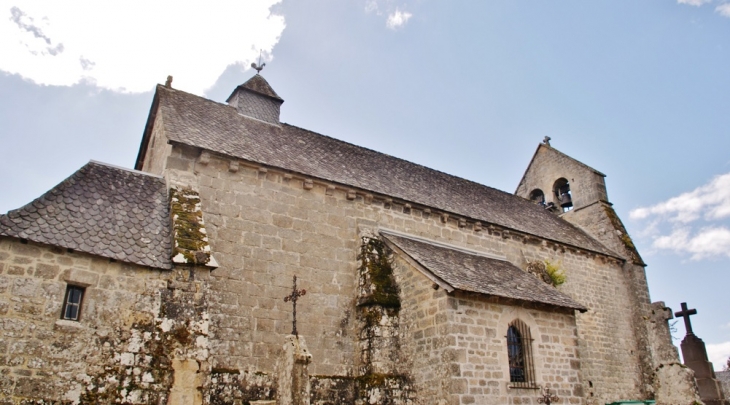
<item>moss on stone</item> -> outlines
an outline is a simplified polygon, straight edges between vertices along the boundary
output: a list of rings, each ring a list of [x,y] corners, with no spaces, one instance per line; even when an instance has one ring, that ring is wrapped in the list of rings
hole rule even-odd
[[[369,285],[369,292],[360,300],[359,305],[364,306],[378,305],[387,308],[400,308],[401,304],[399,296],[399,289],[397,285],[393,274],[392,263],[387,246],[381,240],[367,237],[363,237],[359,255],[356,257],[360,262],[360,274],[366,281],[366,285]]]
[[[178,263],[199,264],[205,264],[209,262],[210,258],[208,240],[203,223],[202,211],[200,207],[200,198],[198,193],[191,189],[179,189],[174,187],[170,189],[170,207],[172,218],[174,239],[174,243],[172,255],[173,260]]]
[[[643,266],[645,265],[636,248],[631,238],[628,234],[622,222],[612,207],[603,203],[603,208],[612,225],[615,230],[619,231],[619,238],[630,256],[631,261],[635,264]]]

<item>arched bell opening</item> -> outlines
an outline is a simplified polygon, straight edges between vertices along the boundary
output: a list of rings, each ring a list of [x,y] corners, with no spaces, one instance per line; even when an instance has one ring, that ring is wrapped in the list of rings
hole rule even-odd
[[[564,212],[571,210],[573,206],[572,200],[572,196],[568,180],[564,178],[560,178],[554,183],[553,189],[556,201],[556,204],[560,206]]]
[[[534,189],[530,194],[529,196],[529,200],[533,202],[542,206],[545,206],[546,202],[545,200],[545,196],[542,190],[538,189]]]

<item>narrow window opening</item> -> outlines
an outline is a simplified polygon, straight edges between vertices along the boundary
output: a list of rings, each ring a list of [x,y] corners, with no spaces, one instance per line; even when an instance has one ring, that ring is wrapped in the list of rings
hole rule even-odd
[[[525,382],[525,369],[523,347],[521,334],[519,332],[514,326],[509,326],[507,336],[510,374],[510,382]]]
[[[523,322],[516,320],[509,325],[507,332],[507,345],[509,365],[510,386],[517,388],[534,388],[538,386],[535,383],[533,362],[532,355],[532,341],[529,329]]]
[[[85,289],[82,287],[71,285],[67,285],[67,288],[64,300],[62,313],[61,315],[61,319],[79,321],[81,313],[81,306]]]

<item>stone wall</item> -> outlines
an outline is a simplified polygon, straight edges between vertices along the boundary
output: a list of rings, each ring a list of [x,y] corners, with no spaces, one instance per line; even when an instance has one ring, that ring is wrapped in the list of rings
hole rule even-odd
[[[0,375],[0,403],[14,403],[32,401],[36,403],[69,403],[80,400],[85,403],[123,403],[148,404],[188,398],[190,404],[203,402],[199,388],[203,386],[208,354],[208,320],[205,279],[207,271],[198,273],[192,268],[173,271],[159,271],[112,261],[84,254],[9,238],[0,238]],[[67,284],[85,287],[79,322],[60,318]]]
[[[291,329],[291,307],[283,302],[291,287],[291,276],[298,275],[300,287],[308,290],[298,309],[299,333],[308,338],[313,359],[309,373],[321,376],[354,376],[358,374],[356,338],[359,326],[354,320],[355,299],[358,295],[357,258],[360,226],[387,228],[503,256],[521,268],[527,260],[549,260],[560,265],[569,278],[560,289],[591,309],[577,319],[582,378],[590,384],[585,393],[608,401],[641,396],[640,376],[637,358],[640,348],[632,332],[631,306],[634,301],[621,264],[617,260],[492,227],[479,231],[468,222],[453,215],[444,218],[438,213],[388,198],[263,166],[213,155],[200,159],[206,152],[176,145],[166,162],[167,168],[176,168],[168,176],[189,181],[200,193],[212,249],[221,267],[211,275],[211,289],[217,293],[211,295],[212,363],[216,367],[271,373],[284,337]],[[413,367],[424,372],[414,384],[431,398],[443,396],[453,388],[421,381],[441,381],[445,371],[416,356],[420,362]],[[433,313],[421,333],[405,344],[435,349],[431,358],[438,358],[441,344],[456,344],[427,335],[448,319]],[[447,299],[443,297],[434,306],[444,312]],[[404,302],[412,302],[414,298],[403,296]],[[401,318],[412,316],[403,311]]]
[[[404,298],[402,321],[406,341],[413,342],[406,350],[410,352],[408,365],[415,375],[418,398],[429,398],[432,404],[468,403],[489,404],[510,404],[533,403],[540,392],[538,387],[549,387],[568,403],[580,403],[584,395],[580,379],[580,364],[575,316],[572,312],[531,309],[501,303],[494,297],[490,299],[477,294],[460,293],[448,294],[443,289],[435,288],[426,277],[404,260],[398,260],[398,275]],[[530,388],[520,388],[510,385],[506,335],[509,323],[517,319],[522,321],[529,327],[533,340],[531,362],[536,374]]]
[[[546,202],[552,202],[559,207],[560,203],[554,192],[554,186],[556,181],[561,178],[567,179],[569,183],[574,207],[579,208],[595,201],[608,201],[604,176],[592,169],[570,157],[548,146],[540,145],[525,175],[518,186],[515,194],[522,197],[527,198],[534,189],[540,189],[544,193]]]

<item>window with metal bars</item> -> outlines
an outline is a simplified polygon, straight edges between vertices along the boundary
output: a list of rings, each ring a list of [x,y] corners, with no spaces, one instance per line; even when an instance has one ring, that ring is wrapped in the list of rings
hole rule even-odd
[[[536,387],[534,375],[532,352],[532,340],[529,329],[521,320],[516,320],[509,324],[507,332],[507,345],[509,364],[510,386],[524,388],[532,388]]]
[[[61,319],[79,321],[81,313],[81,305],[85,289],[86,288],[72,285],[67,285],[67,287],[62,310]]]

